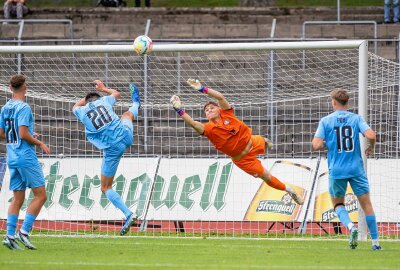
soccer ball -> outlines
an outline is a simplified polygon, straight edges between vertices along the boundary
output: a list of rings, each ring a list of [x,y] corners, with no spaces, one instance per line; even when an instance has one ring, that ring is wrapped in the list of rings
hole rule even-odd
[[[147,54],[151,52],[153,47],[153,43],[151,39],[148,36],[144,35],[140,35],[142,36],[138,36],[134,41],[133,45],[135,52],[141,55]]]

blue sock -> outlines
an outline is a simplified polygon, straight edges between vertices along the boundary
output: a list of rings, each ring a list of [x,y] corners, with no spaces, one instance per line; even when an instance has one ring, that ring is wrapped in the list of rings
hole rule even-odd
[[[23,232],[29,234],[30,230],[31,231],[33,224],[36,219],[36,216],[30,213],[26,213],[26,215],[23,223],[21,229]]]
[[[130,112],[134,115],[135,119],[136,119],[138,115],[138,111],[140,104],[139,104],[136,102],[135,101],[129,109]]]
[[[8,214],[7,221],[7,236],[11,237],[12,238],[14,237],[16,230],[18,220],[18,216],[14,214]]]
[[[370,234],[372,240],[374,240],[378,239],[378,229],[376,220],[376,216],[374,215],[367,215],[366,217],[366,221]]]
[[[341,206],[336,207],[335,211],[339,219],[343,225],[347,228],[349,228],[349,225],[352,224],[353,224],[346,209],[343,205],[339,205]]]
[[[128,217],[131,213],[132,215],[132,211],[130,211],[128,207],[124,204],[120,196],[117,192],[112,189],[108,189],[105,193],[106,196],[113,205],[117,208],[121,210],[126,217]]]

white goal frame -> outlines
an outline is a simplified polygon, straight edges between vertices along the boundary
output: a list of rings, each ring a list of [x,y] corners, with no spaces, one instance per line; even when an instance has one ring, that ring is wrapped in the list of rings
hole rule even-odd
[[[275,42],[271,43],[267,42],[253,43],[230,43],[208,44],[154,44],[153,49],[154,52],[194,52],[217,51],[247,51],[272,50],[276,51],[287,50],[309,50],[340,49],[358,49],[358,112],[364,119],[368,120],[368,42],[365,40],[347,40],[343,41],[321,41],[299,42]],[[13,53],[17,54],[30,53],[134,53],[133,45],[62,45],[60,46],[0,46],[0,54],[5,53]],[[359,240],[367,241],[367,228],[365,220],[365,215],[362,210],[359,213]],[[367,164],[364,152],[367,142],[362,139],[361,146],[365,169],[367,170]]]

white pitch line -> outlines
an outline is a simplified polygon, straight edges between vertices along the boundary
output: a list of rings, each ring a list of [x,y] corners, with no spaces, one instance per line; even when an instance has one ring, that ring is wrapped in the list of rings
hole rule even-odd
[[[347,242],[348,238],[307,238],[294,237],[288,238],[278,238],[274,237],[266,238],[248,238],[240,237],[236,238],[232,237],[221,237],[209,236],[205,234],[200,236],[161,236],[145,235],[141,236],[135,235],[131,235],[122,237],[118,235],[54,235],[37,234],[29,236],[32,238],[39,238],[45,241],[50,238],[61,238],[70,239],[74,238],[87,239],[122,239],[127,241],[132,240],[142,239],[163,240],[178,239],[183,241],[190,240],[198,240],[219,241],[223,240],[232,241],[273,241],[295,241],[293,242],[302,241],[306,242],[323,241],[330,241]],[[380,238],[378,242],[389,242],[400,243],[400,239],[388,239]],[[108,243],[106,242],[96,242],[94,243]],[[0,237],[6,235],[4,234],[0,234]]]
[[[153,235],[147,236],[139,236],[131,235],[122,237],[115,235],[44,235],[39,234],[35,235],[31,235],[30,237],[35,237],[44,239],[49,238],[70,238],[93,239],[152,239],[165,240],[169,239],[192,240],[212,240],[217,241],[221,240],[236,241],[295,241],[340,241],[348,241],[348,238],[302,238],[298,237],[284,238],[277,238],[273,237],[269,238],[246,238],[240,237],[236,238],[232,237],[219,237],[209,236],[205,234],[200,236],[151,236]],[[384,239],[382,238],[378,240],[381,242],[400,242],[400,238],[398,239]],[[5,234],[0,234],[0,236],[5,236]]]
[[[153,267],[176,268],[186,268],[190,269],[195,268],[201,268],[206,269],[211,268],[250,269],[294,269],[298,270],[305,269],[318,269],[347,270],[349,269],[362,270],[366,269],[365,266],[361,267],[339,266],[310,265],[299,266],[287,265],[272,265],[267,262],[264,264],[250,265],[246,264],[240,265],[236,264],[232,265],[228,264],[187,264],[165,263],[109,263],[87,262],[38,262],[16,261],[2,261],[0,265],[41,265],[41,266],[45,265],[54,266],[54,265],[61,266],[103,266],[134,267]],[[396,268],[381,267],[380,265],[379,270],[391,270]]]
[[[161,246],[166,246],[183,247],[185,246],[190,247],[194,246],[198,247],[205,246],[209,246],[210,242],[205,241],[201,243],[164,243],[144,242],[123,242],[125,243],[120,242],[116,243],[115,242],[111,243],[115,246],[115,245],[120,246],[156,246],[154,245]],[[268,247],[267,243],[254,245],[254,243],[250,243],[248,244],[235,244],[234,246],[231,244],[217,244],[218,247],[226,248],[239,247],[263,248],[264,248]],[[81,245],[84,245],[89,244],[87,245],[100,244],[108,244],[111,242],[103,241],[86,241],[82,243],[78,243]],[[301,247],[296,248],[291,246],[291,250],[303,250],[307,248],[308,247],[301,246]],[[318,249],[330,250],[333,247],[319,247]],[[315,249],[315,247],[310,247],[310,249]],[[279,249],[279,247],[274,247],[275,249]],[[282,249],[286,249],[286,247],[282,247]],[[199,241],[201,240],[200,238]]]

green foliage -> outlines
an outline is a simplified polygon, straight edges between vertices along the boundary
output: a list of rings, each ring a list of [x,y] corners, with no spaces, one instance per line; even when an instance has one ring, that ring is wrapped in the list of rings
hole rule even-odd
[[[382,242],[383,251],[371,251],[370,242],[361,242],[357,250],[349,250],[346,240],[328,240],[324,241],[302,240],[297,241],[287,240],[245,240],[198,238],[156,238],[126,237],[82,238],[44,237],[32,236],[31,240],[38,247],[37,251],[26,250],[17,252],[0,247],[0,269],[26,270],[49,269],[102,269],[106,270],[115,269],[255,269],[388,269],[397,269],[400,264],[400,246],[398,242]]]
[[[240,2],[240,0],[189,0],[191,1],[183,0],[152,0],[152,4],[153,6],[164,7],[232,7],[239,6]],[[144,0],[142,0],[143,3]]]
[[[176,7],[236,7],[240,6],[240,0],[164,0],[151,0],[151,7],[169,7],[171,8]],[[31,1],[27,1],[28,6],[33,7],[93,7],[97,5],[98,0],[33,0]],[[337,5],[337,1],[333,0],[274,0],[277,7],[297,7],[320,6],[327,6],[334,7]],[[360,6],[383,6],[383,0],[341,0],[341,7]],[[134,7],[135,0],[127,0],[128,7]],[[143,7],[144,5],[144,0],[141,0]]]
[[[241,0],[193,0],[189,1],[185,0],[151,0],[151,6],[154,7],[230,7],[239,6]],[[27,1],[27,5],[31,7],[95,7],[98,1],[99,0],[35,0],[33,1]],[[135,0],[127,0],[128,7],[134,7],[135,3]],[[141,0],[142,7],[144,7],[144,0]]]
[[[97,4],[97,0],[33,0],[31,1],[26,1],[28,7],[37,7],[35,8],[44,7],[42,8],[51,7],[93,7]]]
[[[300,7],[319,6],[336,7],[337,5],[337,1],[333,0],[275,0],[275,2],[277,6],[286,7]],[[340,0],[340,6],[342,7],[365,6],[382,6],[383,8],[383,0]]]

